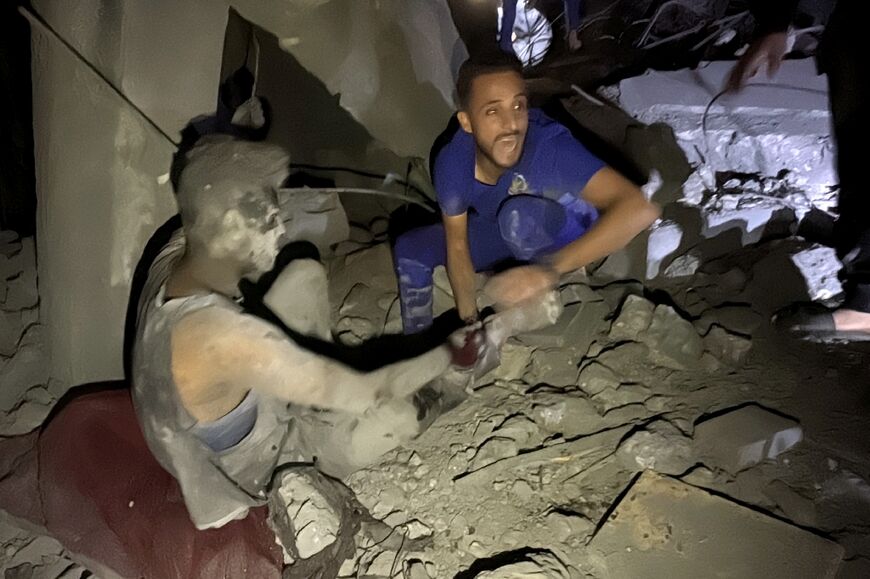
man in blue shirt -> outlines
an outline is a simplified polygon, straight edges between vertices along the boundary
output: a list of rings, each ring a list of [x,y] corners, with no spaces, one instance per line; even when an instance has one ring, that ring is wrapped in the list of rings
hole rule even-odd
[[[457,79],[459,107],[457,118],[461,128],[437,155],[432,173],[444,223],[409,231],[398,239],[394,250],[405,334],[421,331],[432,324],[432,272],[437,265],[446,265],[460,318],[471,324],[478,318],[473,275],[512,260],[532,263],[501,274],[495,282],[502,305],[513,305],[553,288],[561,275],[576,270],[623,247],[658,217],[660,210],[646,199],[639,188],[594,156],[561,125],[535,109],[529,109],[525,83],[515,59],[492,64],[464,63]]]

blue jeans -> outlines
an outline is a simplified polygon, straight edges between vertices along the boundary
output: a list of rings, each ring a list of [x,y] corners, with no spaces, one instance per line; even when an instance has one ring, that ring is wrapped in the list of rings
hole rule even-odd
[[[469,213],[468,224],[468,241],[472,264],[476,272],[491,270],[496,266],[507,261],[535,261],[561,248],[583,235],[599,216],[588,205],[573,211],[566,207],[571,201],[559,202],[531,195],[517,195],[509,198],[502,204],[495,222]],[[410,334],[426,330],[433,322],[433,274],[435,267],[446,264],[446,242],[443,224],[436,224],[409,231],[398,238],[394,248],[395,265],[399,282],[399,295],[404,334]]]

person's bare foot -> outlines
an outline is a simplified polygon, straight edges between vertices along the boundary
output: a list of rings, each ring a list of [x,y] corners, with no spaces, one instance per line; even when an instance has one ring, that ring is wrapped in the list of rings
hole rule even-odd
[[[870,313],[842,308],[837,310],[832,313],[836,330],[839,331],[864,332],[870,334]]]
[[[843,308],[836,310],[828,310],[815,305],[794,308],[790,308],[777,314],[773,320],[774,325],[781,330],[796,336],[813,341],[870,341],[870,313]]]

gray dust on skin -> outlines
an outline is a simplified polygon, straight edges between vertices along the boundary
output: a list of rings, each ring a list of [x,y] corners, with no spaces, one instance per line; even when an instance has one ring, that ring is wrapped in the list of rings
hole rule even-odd
[[[870,494],[862,491],[870,477],[870,440],[853,434],[870,429],[870,401],[863,388],[869,351],[858,346],[824,346],[786,341],[761,322],[773,311],[728,302],[727,273],[700,273],[707,288],[704,297],[684,292],[691,279],[667,290],[676,307],[647,300],[638,284],[597,285],[593,278],[580,294],[609,306],[606,322],[588,319],[568,328],[599,324],[594,340],[585,349],[532,346],[514,338],[506,339],[499,367],[474,381],[471,396],[410,443],[385,455],[379,462],[350,476],[348,482],[368,511],[410,540],[406,549],[361,548],[342,568],[341,578],[403,571],[405,577],[452,577],[475,568],[474,576],[598,577],[586,545],[602,517],[637,473],[646,468],[667,472],[775,515],[832,534],[847,550],[843,569],[860,572],[870,555],[860,501],[870,502]],[[804,441],[792,450],[733,476],[712,465],[700,464],[691,452],[694,424],[704,415],[752,401],[797,418],[804,431]],[[376,246],[336,258],[330,270],[364,285],[372,272],[389,271],[389,253]],[[370,320],[373,335],[399,315],[388,298],[353,306],[353,316]],[[333,326],[343,323],[347,294],[334,297]],[[688,352],[667,336],[695,334]],[[563,303],[574,303],[578,294],[576,281],[562,294]],[[561,365],[574,369],[575,382],[565,384]],[[624,312],[631,326],[610,327]],[[635,321],[633,311],[651,313]],[[532,363],[546,354],[547,364]],[[584,341],[566,337],[566,345]]]
[[[275,191],[287,177],[289,158],[281,148],[268,144],[236,141],[224,136],[204,137],[187,155],[187,160],[179,185],[177,198],[191,252],[203,252],[212,260],[232,259],[238,263],[254,264],[245,273],[252,276],[270,270],[286,230],[280,218]]]

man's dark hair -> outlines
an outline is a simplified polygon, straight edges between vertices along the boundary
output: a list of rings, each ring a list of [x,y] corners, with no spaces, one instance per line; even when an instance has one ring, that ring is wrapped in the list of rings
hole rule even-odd
[[[498,57],[491,57],[485,60],[475,60],[469,59],[464,62],[459,69],[456,84],[458,106],[460,110],[465,110],[468,105],[473,81],[478,77],[487,74],[512,71],[522,75],[522,65],[515,57],[504,54]]]

